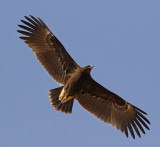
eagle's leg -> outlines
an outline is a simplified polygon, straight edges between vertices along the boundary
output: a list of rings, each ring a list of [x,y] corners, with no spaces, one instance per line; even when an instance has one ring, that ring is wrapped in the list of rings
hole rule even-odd
[[[66,93],[64,89],[65,88],[63,88],[60,94],[59,99],[61,102],[62,103],[64,103],[74,98],[74,96],[71,96]]]

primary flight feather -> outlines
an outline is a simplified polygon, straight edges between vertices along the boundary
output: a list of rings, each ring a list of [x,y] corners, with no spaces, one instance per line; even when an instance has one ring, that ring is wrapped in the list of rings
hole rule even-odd
[[[26,20],[20,20],[26,25],[17,25],[24,30],[18,30],[18,32],[24,35],[21,39],[25,40],[25,42],[32,50],[41,64],[52,77],[57,82],[62,86],[55,89],[49,90],[49,97],[52,105],[56,110],[67,113],[71,113],[74,99],[78,101],[81,106],[101,120],[114,126],[122,132],[128,137],[128,131],[130,132],[133,138],[135,138],[135,132],[140,138],[141,136],[140,131],[145,134],[144,127],[149,130],[148,124],[150,124],[149,120],[145,117],[146,113],[140,109],[127,102],[117,95],[112,92],[108,90],[98,83],[91,77],[90,72],[93,66],[86,66],[82,68],[75,62],[65,49],[61,43],[54,35],[40,18],[36,18],[30,15],[30,17],[25,16]]]

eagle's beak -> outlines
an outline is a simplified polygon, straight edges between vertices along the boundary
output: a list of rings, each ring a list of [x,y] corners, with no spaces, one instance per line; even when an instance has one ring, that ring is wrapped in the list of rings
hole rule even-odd
[[[91,69],[95,66],[91,65],[90,65],[89,69],[90,67]]]

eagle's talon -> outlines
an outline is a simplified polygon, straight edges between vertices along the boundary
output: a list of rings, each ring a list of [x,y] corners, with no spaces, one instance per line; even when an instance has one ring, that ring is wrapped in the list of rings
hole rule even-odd
[[[61,103],[64,103],[68,101],[74,97],[72,96],[65,97],[67,96],[63,97],[59,97],[59,101],[60,99]]]

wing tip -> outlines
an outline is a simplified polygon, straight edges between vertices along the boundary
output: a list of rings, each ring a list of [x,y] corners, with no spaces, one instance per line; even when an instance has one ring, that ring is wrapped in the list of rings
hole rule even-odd
[[[146,115],[149,115],[147,113],[135,106],[134,106],[136,110],[137,110]]]

